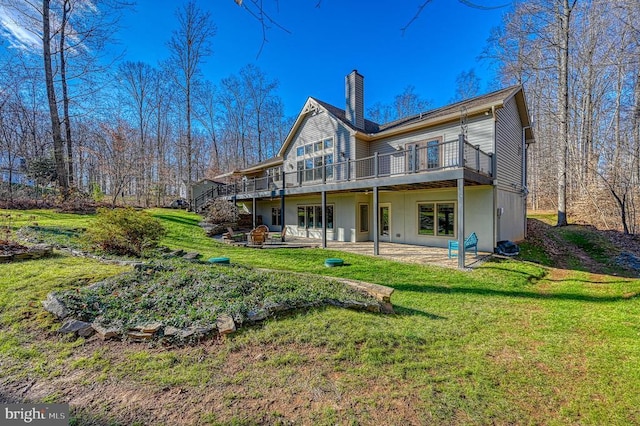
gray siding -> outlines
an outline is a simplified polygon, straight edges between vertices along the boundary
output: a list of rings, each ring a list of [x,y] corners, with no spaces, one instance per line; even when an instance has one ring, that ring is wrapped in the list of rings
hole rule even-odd
[[[497,218],[497,228],[496,237],[498,241],[503,240],[520,241],[525,238],[525,230],[526,210],[525,199],[521,194],[508,191],[497,190],[497,202],[498,208],[502,210],[502,215]]]
[[[519,117],[516,103],[514,97],[505,103],[504,107],[497,111],[497,121],[496,156],[498,188],[510,191],[518,191],[521,189],[522,171],[522,125]]]
[[[419,142],[433,138],[442,137],[443,142],[457,141],[461,130],[459,123],[451,123],[410,133],[375,141],[370,144],[369,151],[371,156],[375,151],[381,154],[394,152],[397,146],[404,148],[406,144]],[[480,149],[487,153],[494,153],[493,144],[493,121],[491,116],[481,116],[470,119],[468,123],[467,134],[467,138],[468,142],[474,145],[480,145]]]
[[[333,153],[334,157],[334,163],[342,161],[341,153],[344,153],[347,158],[351,156],[354,151],[354,140],[349,129],[339,121],[326,112],[320,112],[315,114],[311,114],[304,118],[301,124],[294,135],[293,141],[284,154],[283,168],[286,173],[290,173],[296,170],[297,161],[307,157],[298,158],[296,154],[296,149],[301,146],[323,140],[324,138],[333,137],[334,141]]]

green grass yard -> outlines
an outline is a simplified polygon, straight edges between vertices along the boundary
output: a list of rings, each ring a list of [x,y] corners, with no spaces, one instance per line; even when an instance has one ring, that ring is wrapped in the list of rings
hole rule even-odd
[[[327,307],[289,314],[240,331],[223,340],[205,342],[195,347],[168,348],[149,345],[63,339],[54,334],[59,325],[38,304],[50,291],[78,288],[128,269],[62,254],[50,259],[0,265],[0,399],[12,400],[24,398],[72,403],[75,424],[336,424],[640,424],[640,321],[640,280],[549,267],[513,260],[490,262],[471,272],[392,262],[382,259],[317,249],[248,250],[214,243],[198,226],[199,217],[185,212],[159,209],[150,211],[170,229],[163,245],[202,252],[204,258],[224,255],[241,265],[345,277],[395,287],[392,299],[396,315],[382,315]],[[92,216],[61,215],[47,211],[13,212],[15,227],[37,222],[39,226],[89,227]],[[328,257],[341,257],[351,266],[327,269],[322,262]]]

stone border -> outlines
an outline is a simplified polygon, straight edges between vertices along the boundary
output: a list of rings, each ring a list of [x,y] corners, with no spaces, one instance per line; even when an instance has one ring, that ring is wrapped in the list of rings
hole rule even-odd
[[[156,339],[161,342],[174,343],[193,343],[213,334],[223,336],[235,332],[243,323],[254,324],[280,313],[321,306],[323,303],[313,303],[291,306],[283,304],[267,304],[258,310],[249,312],[245,318],[235,319],[227,314],[221,314],[216,320],[216,324],[200,327],[188,327],[182,329],[166,325],[160,322],[148,324],[142,324],[126,330],[121,327],[113,326],[105,326],[96,320],[90,323],[71,317],[68,309],[63,301],[54,293],[50,293],[42,303],[43,308],[54,315],[63,323],[57,333],[64,334],[74,334],[80,337],[90,337],[95,334],[101,340],[116,339],[137,342],[150,341]],[[394,314],[390,299],[394,289],[386,286],[349,279],[321,276],[324,278],[336,281],[346,285],[362,293],[373,296],[378,302],[361,302],[353,300],[325,300],[324,304],[344,308],[379,313]],[[105,280],[86,286],[90,289],[95,289],[105,284]],[[141,270],[151,266],[141,263],[137,263],[134,269]],[[282,272],[268,269],[256,269],[267,272]],[[294,273],[303,276],[310,276],[315,274]]]
[[[37,244],[30,247],[25,251],[8,255],[0,255],[0,263],[6,263],[23,260],[29,260],[41,258],[53,255],[53,247],[49,245],[45,244]]]

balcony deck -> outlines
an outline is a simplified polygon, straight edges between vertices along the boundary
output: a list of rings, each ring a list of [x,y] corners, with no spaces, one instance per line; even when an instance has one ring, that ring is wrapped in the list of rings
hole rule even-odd
[[[279,196],[284,188],[286,195],[326,192],[344,192],[365,190],[375,186],[382,190],[389,189],[417,189],[455,187],[458,179],[465,179],[465,185],[489,185],[493,182],[494,157],[461,138],[459,140],[446,142],[420,147],[413,147],[382,154],[376,153],[370,157],[327,164],[317,167],[302,170],[282,171],[275,175],[245,180],[216,187],[196,200],[197,205],[203,204],[206,198],[231,197],[238,199],[261,198]]]

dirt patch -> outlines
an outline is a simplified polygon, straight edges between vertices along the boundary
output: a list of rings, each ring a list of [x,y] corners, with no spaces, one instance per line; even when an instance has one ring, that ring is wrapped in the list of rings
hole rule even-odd
[[[105,379],[100,372],[89,369],[71,370],[47,379],[31,377],[15,382],[0,382],[0,401],[38,401],[56,394],[58,402],[69,403],[80,424],[181,424],[225,423],[252,424],[291,424],[336,423],[338,418],[364,422],[368,424],[419,424],[425,413],[419,413],[420,397],[408,390],[402,391],[403,384],[382,375],[374,381],[351,377],[348,373],[336,371],[331,351],[327,348],[294,344],[277,346],[253,346],[230,351],[228,345],[213,342],[204,346],[166,349],[161,347],[144,351],[151,356],[169,353],[176,359],[215,365],[198,384],[165,385],[132,375],[121,375],[114,371]],[[97,352],[101,353],[115,369],[130,361],[131,349],[124,344],[108,345],[94,340],[79,349],[73,358],[90,357]],[[390,389],[398,392],[397,398],[388,399]],[[282,354],[291,354],[291,360],[287,361]]]
[[[600,230],[590,225],[577,225],[573,224],[566,227],[559,228],[536,219],[527,219],[527,241],[543,250],[550,260],[551,265],[556,268],[565,269],[577,269],[595,274],[609,274],[613,273],[617,275],[636,277],[640,274],[639,270],[630,262],[620,263],[617,257],[624,253],[626,257],[633,259],[640,259],[640,240],[637,236],[629,235],[613,230]],[[590,236],[595,240],[603,242],[609,259],[606,263],[594,259],[587,251],[563,237],[562,232],[572,232],[583,235]]]

